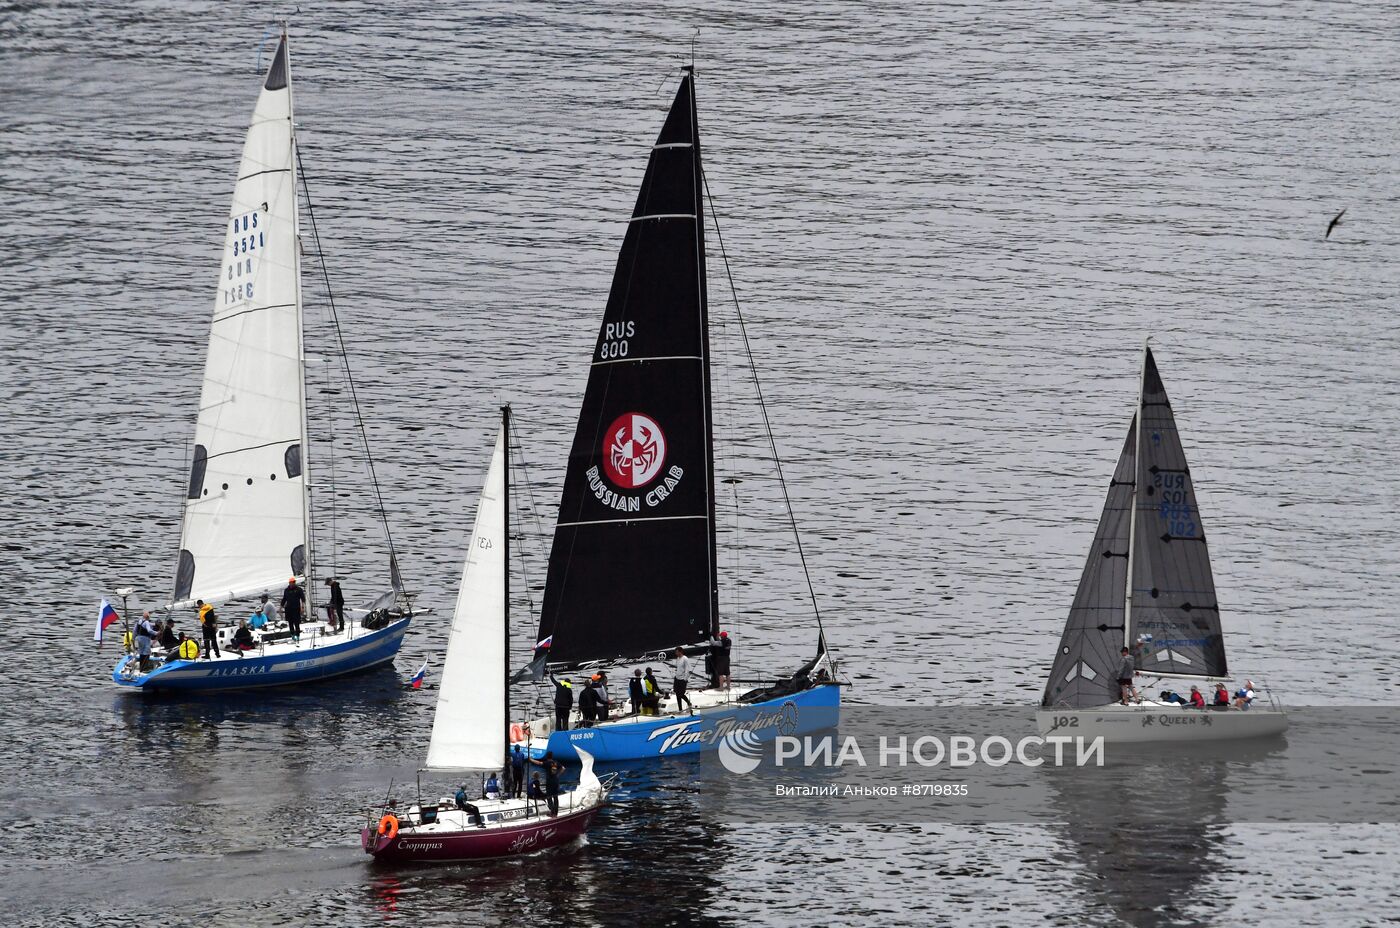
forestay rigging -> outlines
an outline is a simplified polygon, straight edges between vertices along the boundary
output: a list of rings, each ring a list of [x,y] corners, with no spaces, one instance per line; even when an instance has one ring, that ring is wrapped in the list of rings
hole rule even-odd
[[[246,138],[228,221],[200,402],[173,597],[181,605],[198,598],[214,603],[285,584],[288,575],[305,575],[308,563],[308,511],[306,465],[304,372],[292,97],[287,39],[283,35],[267,73]]]

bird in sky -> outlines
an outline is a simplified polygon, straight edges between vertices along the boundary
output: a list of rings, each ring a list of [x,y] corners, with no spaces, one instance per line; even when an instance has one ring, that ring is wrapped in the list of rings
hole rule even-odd
[[[1347,210],[1345,207],[1332,218],[1327,227],[1324,238],[1330,238],[1330,235],[1334,229],[1336,227],[1340,224],[1343,216]]]

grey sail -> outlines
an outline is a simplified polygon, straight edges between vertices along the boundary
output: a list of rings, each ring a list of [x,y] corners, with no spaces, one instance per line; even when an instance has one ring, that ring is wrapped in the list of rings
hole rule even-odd
[[[1140,490],[1137,495],[1130,616],[1130,639],[1150,635],[1139,656],[1139,667],[1146,673],[1166,673],[1214,677],[1228,676],[1219,610],[1206,541],[1190,473],[1168,397],[1150,350],[1145,351],[1142,393],[1143,431],[1138,472]]]
[[[1081,708],[1105,705],[1119,698],[1117,678],[1125,635],[1124,618],[1136,435],[1135,422],[1129,428],[1127,438],[1113,475],[1093,543],[1078,586],[1043,699],[1043,705]]]

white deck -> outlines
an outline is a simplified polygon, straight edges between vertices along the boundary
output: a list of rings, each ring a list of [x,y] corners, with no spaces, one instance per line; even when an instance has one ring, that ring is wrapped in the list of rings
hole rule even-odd
[[[374,632],[360,627],[354,619],[347,619],[343,631],[331,632],[329,623],[324,620],[301,622],[301,635],[295,641],[290,635],[290,625],[281,619],[260,629],[252,632],[257,649],[244,652],[233,648],[233,636],[238,626],[223,625],[218,631],[220,654],[204,653],[202,631],[198,623],[193,623],[193,635],[190,629],[181,629],[200,646],[199,661],[212,663],[235,662],[253,657],[273,657],[293,655],[303,651],[346,643]],[[157,645],[152,649],[151,660],[156,667],[166,663],[164,647]],[[182,660],[177,656],[170,661]],[[138,677],[140,673],[128,673]]]
[[[484,799],[470,800],[470,804],[477,808],[481,820],[479,824],[472,821],[471,813],[456,808],[454,797],[441,797],[436,804],[436,819],[428,824],[422,824],[423,808],[416,803],[407,809],[400,831],[400,835],[421,837],[448,834],[467,831],[486,831],[516,827],[548,816],[547,802],[542,799]],[[559,793],[559,815],[562,816],[600,805],[605,797],[602,789],[581,787]]]

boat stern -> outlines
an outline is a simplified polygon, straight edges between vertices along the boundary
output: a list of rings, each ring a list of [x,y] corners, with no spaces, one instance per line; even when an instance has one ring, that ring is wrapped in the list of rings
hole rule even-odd
[[[186,660],[176,660],[155,664],[150,670],[141,671],[139,665],[139,657],[135,655],[127,655],[118,661],[113,670],[112,675],[113,682],[123,687],[142,689],[151,685],[157,685],[159,680],[163,675],[177,671],[195,662]]]

